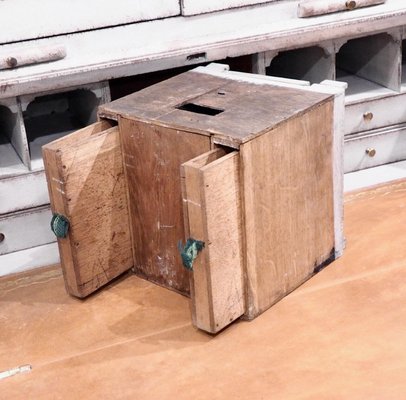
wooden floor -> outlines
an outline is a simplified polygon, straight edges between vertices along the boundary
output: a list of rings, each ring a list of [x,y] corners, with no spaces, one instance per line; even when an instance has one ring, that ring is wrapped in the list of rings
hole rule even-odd
[[[0,280],[0,372],[24,364],[32,364],[32,371],[0,380],[0,399],[194,399],[236,399],[263,400],[315,399],[319,400],[352,399],[405,399],[406,391],[406,180],[369,191],[346,196],[345,213],[347,248],[344,256],[252,322],[237,322],[214,338],[191,327],[188,299],[132,276],[126,276],[85,301],[76,300],[65,293],[59,268],[50,268],[34,274]]]

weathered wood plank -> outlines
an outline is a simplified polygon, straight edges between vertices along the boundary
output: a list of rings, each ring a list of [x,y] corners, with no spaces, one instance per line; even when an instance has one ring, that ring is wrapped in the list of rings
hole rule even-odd
[[[178,249],[178,242],[184,238],[183,210],[181,192],[180,168],[181,164],[209,150],[210,146],[210,137],[162,127],[120,117],[119,122],[127,183],[133,246],[134,252],[135,272],[139,275],[158,284],[189,295],[189,277],[188,272],[182,265]]]
[[[126,193],[126,189],[118,131],[116,127],[102,131],[111,124],[106,121],[102,121],[43,147],[44,160],[53,211],[65,215],[70,221],[70,228],[67,238],[58,239],[67,290],[70,294],[80,297],[85,297],[133,266]]]
[[[194,292],[192,299],[192,312],[194,324],[199,328],[215,334],[243,314],[245,309],[243,274],[243,252],[242,237],[243,227],[241,210],[239,168],[239,152],[233,152],[226,156],[223,149],[216,149],[183,165],[186,185],[186,196],[190,233],[190,237],[205,241],[205,247],[195,261],[192,277]],[[212,162],[213,158],[218,160]]]
[[[264,91],[264,86],[250,83],[243,83],[196,72],[190,71],[183,74],[157,84],[113,102],[106,106],[101,107],[101,115],[108,115],[115,114],[161,126],[207,135],[213,134],[227,142],[229,147],[238,148],[240,144],[252,139],[270,127],[282,122],[293,115],[299,114],[316,103],[324,101],[330,96],[314,92],[305,92],[290,88],[274,86],[267,86]]]
[[[321,265],[334,255],[332,131],[332,102],[330,101],[310,110],[301,116],[291,119],[258,138],[241,146],[246,247],[247,289],[247,306],[246,317],[250,319],[258,315],[313,275]]]

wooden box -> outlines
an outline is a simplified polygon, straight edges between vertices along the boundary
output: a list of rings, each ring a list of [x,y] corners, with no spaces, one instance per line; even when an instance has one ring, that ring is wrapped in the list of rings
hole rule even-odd
[[[333,166],[332,155],[333,129],[333,96],[274,86],[264,86],[235,81],[191,71],[101,107],[99,115],[118,120],[127,185],[135,269],[136,273],[156,283],[192,296],[194,324],[208,332],[217,332],[242,315],[251,320],[302,283],[334,258]],[[205,246],[194,262],[192,272],[187,271],[182,265],[177,243],[188,238],[204,241]]]
[[[333,144],[335,124],[333,120],[334,96],[295,88],[245,82],[204,73],[198,68],[100,107],[101,122],[76,133],[76,141],[68,138],[43,148],[53,212],[66,213],[72,224],[67,237],[58,239],[68,288],[71,294],[83,297],[132,265],[135,273],[153,282],[192,297],[192,321],[199,328],[214,334],[241,316],[251,320],[289,293],[334,259],[337,236],[335,225]],[[179,248],[190,238],[203,242],[204,246],[194,259],[192,272],[183,266]]]

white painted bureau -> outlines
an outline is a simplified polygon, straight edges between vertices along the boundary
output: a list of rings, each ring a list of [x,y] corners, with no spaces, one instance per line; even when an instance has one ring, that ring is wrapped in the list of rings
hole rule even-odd
[[[298,1],[285,0],[263,3],[251,0],[225,0],[220,2],[189,0],[156,0],[148,2],[121,0],[101,6],[96,0],[64,2],[42,0],[42,7],[38,7],[38,0],[5,0],[0,3],[0,22],[3,28],[0,34],[0,275],[55,262],[59,259],[54,238],[48,228],[50,217],[49,204],[40,152],[40,145],[96,120],[95,111],[98,105],[109,100],[111,84],[117,79],[125,77],[144,79],[146,73],[196,65],[243,56],[252,60],[251,72],[308,81],[312,84],[334,79],[348,83],[346,97],[344,169],[349,172],[406,159],[406,4],[404,0],[389,0],[379,5],[307,18],[297,17]],[[64,10],[65,19],[55,18],[61,3],[70,4]]]

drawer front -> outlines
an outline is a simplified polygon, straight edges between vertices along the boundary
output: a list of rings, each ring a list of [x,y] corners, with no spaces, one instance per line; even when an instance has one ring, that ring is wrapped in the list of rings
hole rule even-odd
[[[194,238],[206,243],[201,252],[193,263],[193,272],[191,278],[192,320],[197,327],[211,333],[216,333],[242,315],[245,311],[243,283],[243,257],[242,234],[243,229],[240,193],[239,166],[239,152],[233,152],[228,154],[222,149],[214,149],[182,165],[181,172],[182,176],[185,228],[187,238]]]
[[[406,159],[406,124],[402,126],[394,128],[388,128],[376,130],[362,135],[356,135],[345,140],[344,149],[344,172],[350,172]]]
[[[51,243],[22,250],[2,255],[0,255],[0,277],[12,274],[19,273],[36,268],[50,266],[60,262],[57,242]]]
[[[345,114],[345,134],[357,133],[387,126],[406,122],[406,94],[402,94],[384,98],[367,101],[360,103],[346,105]]]
[[[57,241],[50,228],[50,223],[52,215],[49,206],[39,208],[4,216],[0,218],[0,239],[2,239],[0,243],[0,255],[6,254],[17,251]]]
[[[0,180],[0,214],[4,214],[35,207],[41,206],[49,203],[49,199],[45,173],[42,171],[38,172],[25,174],[3,179]]]

